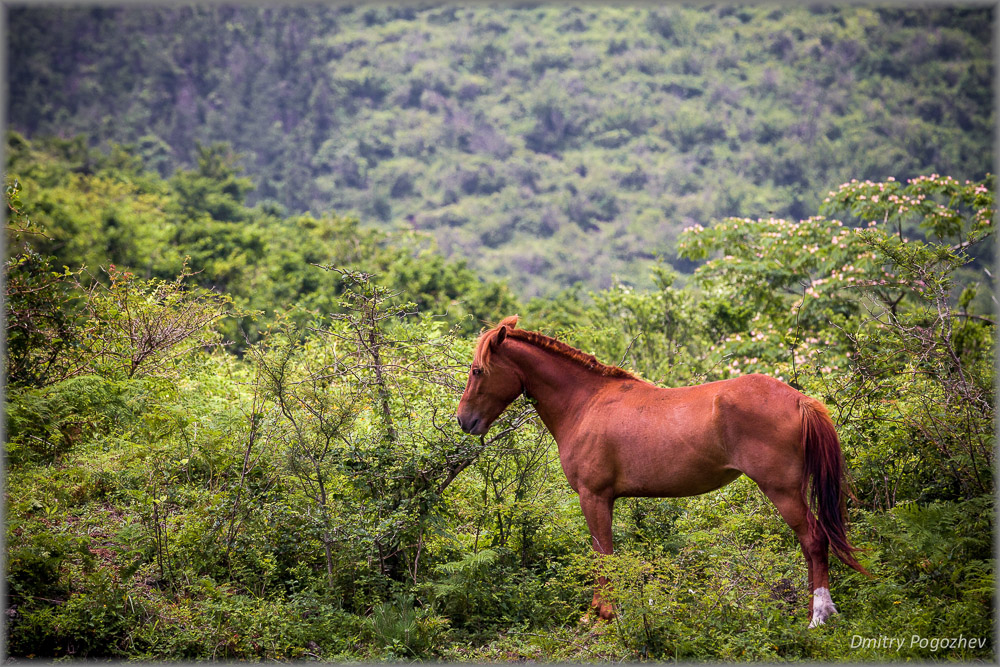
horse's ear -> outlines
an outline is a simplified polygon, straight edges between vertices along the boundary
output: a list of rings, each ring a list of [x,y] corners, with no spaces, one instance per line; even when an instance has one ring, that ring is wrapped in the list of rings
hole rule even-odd
[[[490,343],[494,348],[507,338],[507,329],[514,329],[517,325],[517,315],[510,315],[512,316],[503,318],[497,326],[497,334]]]
[[[512,329],[516,327],[518,320],[518,315],[514,315],[508,317],[501,321],[497,328],[497,333],[493,341],[493,345],[496,346],[500,345],[505,339],[509,328]]]

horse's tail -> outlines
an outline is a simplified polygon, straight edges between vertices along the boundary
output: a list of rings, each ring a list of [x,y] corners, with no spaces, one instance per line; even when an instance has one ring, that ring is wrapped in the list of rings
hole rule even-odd
[[[827,538],[831,550],[845,564],[866,575],[870,575],[851,554],[859,548],[851,545],[846,537],[847,523],[845,489],[843,481],[843,455],[833,423],[824,405],[815,399],[805,398],[800,402],[802,421],[802,443],[804,454],[802,489],[803,497],[807,504],[815,513],[815,520],[811,512],[807,512],[807,520]]]

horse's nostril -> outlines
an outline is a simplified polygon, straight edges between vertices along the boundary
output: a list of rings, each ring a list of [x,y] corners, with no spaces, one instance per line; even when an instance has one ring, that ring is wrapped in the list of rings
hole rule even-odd
[[[470,420],[465,420],[459,415],[457,415],[457,419],[460,427],[465,433],[471,433],[479,422],[479,418],[474,418]]]

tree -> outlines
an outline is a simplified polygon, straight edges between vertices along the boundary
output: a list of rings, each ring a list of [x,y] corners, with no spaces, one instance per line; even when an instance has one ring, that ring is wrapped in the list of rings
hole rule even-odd
[[[231,306],[231,297],[198,288],[188,289],[184,283],[192,274],[184,270],[174,281],[153,280],[141,281],[134,274],[111,265],[106,271],[109,285],[93,279],[90,285],[76,284],[84,296],[88,318],[84,326],[82,347],[89,367],[95,373],[109,377],[133,377],[155,374],[170,374],[174,363],[192,350],[210,348],[224,344],[214,325],[223,318],[238,314]]]
[[[952,178],[934,175],[900,183],[848,183],[830,198],[830,204],[872,222],[855,233],[885,267],[884,276],[863,278],[856,287],[864,296],[865,315],[844,328],[852,357],[851,372],[837,391],[844,417],[860,423],[874,416],[897,427],[900,440],[887,439],[892,457],[913,460],[918,487],[910,491],[926,497],[962,497],[992,493],[995,407],[993,358],[995,349],[996,324],[993,309],[979,313],[973,304],[981,284],[967,278],[977,264],[988,278],[983,281],[992,292],[993,279],[975,256],[990,257],[987,242],[995,237],[994,181],[960,183]],[[899,480],[882,485],[879,501],[892,505]],[[927,236],[925,240],[907,238],[908,223]],[[875,397],[883,404],[873,406]]]
[[[455,373],[464,367],[454,351],[457,341],[429,316],[416,317],[410,304],[395,304],[397,294],[378,284],[370,274],[326,267],[340,276],[343,286],[338,311],[300,330],[283,326],[267,335],[252,355],[272,400],[280,408],[291,468],[322,523],[329,573],[334,569],[332,544],[362,546],[367,557],[388,580],[419,580],[421,554],[444,493],[463,470],[475,462],[485,448],[504,442],[528,416],[524,406],[512,412],[488,440],[471,438],[461,433],[451,416],[462,385]]]
[[[992,487],[993,373],[990,363],[995,320],[989,312],[977,312],[977,267],[993,283],[982,262],[991,255],[985,242],[993,236],[993,181],[960,183],[952,178],[934,175],[903,182],[850,181],[828,196],[824,211],[845,211],[861,223],[857,228],[820,215],[796,222],[777,219],[728,219],[709,229],[693,225],[682,234],[679,247],[684,255],[695,260],[717,254],[696,270],[695,279],[711,298],[752,306],[755,315],[716,341],[710,353],[727,362],[728,374],[761,371],[779,375],[800,386],[813,386],[838,410],[838,418],[854,436],[868,502],[892,506],[903,483],[909,496],[948,497],[988,492]]]
[[[73,291],[74,276],[67,268],[60,272],[53,267],[52,258],[39,255],[23,238],[27,236],[45,236],[44,229],[29,218],[20,199],[21,185],[16,178],[8,177],[5,189],[5,200],[7,208],[6,230],[9,247],[21,240],[20,250],[11,253],[4,265],[6,341],[5,374],[10,386],[46,386],[84,371],[85,366],[76,351],[80,343],[77,322],[80,295]]]

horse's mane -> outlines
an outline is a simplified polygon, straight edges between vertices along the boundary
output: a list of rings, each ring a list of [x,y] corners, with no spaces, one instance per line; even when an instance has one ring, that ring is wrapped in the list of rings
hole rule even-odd
[[[515,328],[519,317],[515,315],[504,319],[496,326],[482,333],[478,340],[473,360],[473,364],[482,368],[485,372],[489,372],[494,348],[492,344],[501,328],[507,327],[506,337],[525,342],[573,361],[586,368],[603,376],[633,379],[639,379],[634,374],[619,367],[601,363],[595,356],[588,354],[561,341],[538,332]]]

